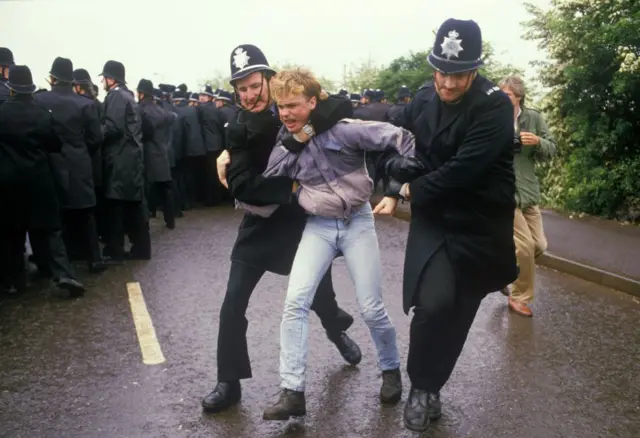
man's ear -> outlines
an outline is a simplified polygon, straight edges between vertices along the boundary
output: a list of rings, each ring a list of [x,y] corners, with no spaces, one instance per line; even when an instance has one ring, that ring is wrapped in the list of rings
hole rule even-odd
[[[316,108],[317,104],[317,98],[314,96],[310,98],[309,103],[310,107],[312,111]]]

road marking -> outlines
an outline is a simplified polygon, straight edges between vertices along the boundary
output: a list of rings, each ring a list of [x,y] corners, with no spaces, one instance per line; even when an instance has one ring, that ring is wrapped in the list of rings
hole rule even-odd
[[[162,364],[165,360],[162,352],[149,314],[147,308],[141,288],[138,282],[127,283],[127,288],[132,315],[134,322],[140,346],[144,364],[151,365]]]

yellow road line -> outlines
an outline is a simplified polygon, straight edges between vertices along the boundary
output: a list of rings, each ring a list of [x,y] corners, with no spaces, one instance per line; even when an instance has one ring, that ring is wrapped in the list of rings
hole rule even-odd
[[[151,365],[157,365],[166,361],[161,350],[142,292],[139,282],[131,282],[127,284],[127,288],[132,315],[134,322],[140,346],[144,364]]]

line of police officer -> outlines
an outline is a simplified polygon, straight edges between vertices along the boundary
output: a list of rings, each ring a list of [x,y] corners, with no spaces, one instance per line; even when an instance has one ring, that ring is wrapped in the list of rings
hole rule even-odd
[[[50,91],[36,90],[27,66],[15,66],[12,51],[0,47],[0,201],[5,211],[0,219],[0,287],[2,292],[17,293],[26,289],[25,237],[28,233],[32,254],[39,276],[52,277],[61,289],[69,290],[72,296],[80,296],[86,289],[76,279],[69,260],[85,260],[91,273],[103,272],[109,265],[120,265],[127,259],[151,259],[148,217],[161,207],[167,228],[174,229],[176,216],[182,216],[182,210],[198,205],[213,205],[226,197],[226,191],[216,178],[215,160],[225,146],[224,125],[236,113],[231,93],[221,91],[214,93],[208,85],[200,95],[188,94],[185,85],[176,87],[162,83],[156,90],[150,80],[142,79],[137,88],[137,101],[126,85],[124,64],[108,60],[100,74],[107,94],[103,104],[97,100],[98,89],[85,69],[74,70],[71,60],[59,57],[54,60],[49,75]],[[125,253],[125,234],[130,239],[131,249]],[[100,237],[106,245],[100,251]]]

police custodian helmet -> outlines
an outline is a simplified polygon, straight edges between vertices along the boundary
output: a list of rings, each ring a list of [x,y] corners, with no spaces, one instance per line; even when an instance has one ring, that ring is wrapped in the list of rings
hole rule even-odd
[[[253,73],[261,71],[275,76],[275,71],[270,67],[265,55],[258,47],[250,44],[243,44],[236,47],[232,52],[230,58],[231,76],[230,83],[233,85],[236,81],[245,77]]]

